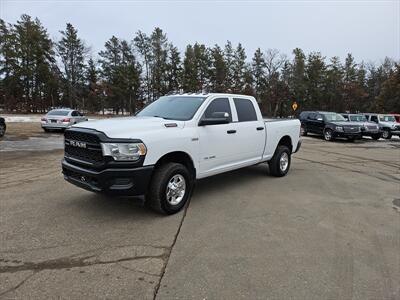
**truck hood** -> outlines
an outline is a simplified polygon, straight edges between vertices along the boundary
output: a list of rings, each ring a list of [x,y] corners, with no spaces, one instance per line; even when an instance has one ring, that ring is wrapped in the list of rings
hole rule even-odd
[[[166,120],[161,118],[153,117],[122,117],[120,118],[114,118],[101,120],[82,122],[71,127],[76,128],[80,128],[93,129],[102,132],[111,138],[141,138],[145,132],[163,130],[169,130],[175,128],[184,128],[184,121]],[[166,127],[165,124],[176,124],[178,127],[168,128]]]
[[[380,125],[384,127],[394,128],[395,126],[399,125],[398,123],[394,122],[389,122],[383,121],[385,122],[380,122]]]

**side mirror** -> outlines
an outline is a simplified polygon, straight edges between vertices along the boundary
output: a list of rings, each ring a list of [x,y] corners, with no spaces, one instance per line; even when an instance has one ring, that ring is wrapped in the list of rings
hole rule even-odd
[[[323,121],[323,118],[319,117],[315,120],[319,121]]]
[[[200,120],[198,125],[201,126],[211,125],[226,124],[230,123],[229,114],[230,113],[224,112],[214,112],[213,114],[212,112],[212,117],[208,118],[203,118]]]

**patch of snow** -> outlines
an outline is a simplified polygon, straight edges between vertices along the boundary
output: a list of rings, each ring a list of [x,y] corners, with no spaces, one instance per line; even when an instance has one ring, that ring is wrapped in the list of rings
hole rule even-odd
[[[40,122],[41,118],[41,116],[37,115],[3,115],[3,116],[5,119],[6,123],[15,123],[32,122]]]

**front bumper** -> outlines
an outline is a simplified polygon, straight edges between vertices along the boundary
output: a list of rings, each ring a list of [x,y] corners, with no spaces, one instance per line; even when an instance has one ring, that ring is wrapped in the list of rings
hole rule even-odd
[[[335,137],[352,138],[357,139],[361,139],[362,135],[362,133],[361,132],[355,133],[357,132],[350,132],[352,133],[347,132],[343,132],[335,131],[333,133],[334,138]]]
[[[153,170],[155,166],[149,166],[133,168],[109,168],[99,171],[90,170],[71,164],[64,159],[62,162],[62,171],[65,180],[77,186],[93,192],[102,192],[110,194],[133,196],[143,195],[146,194]]]
[[[389,132],[393,135],[397,135],[400,136],[400,130],[396,130],[398,129],[394,130],[392,130]]]
[[[362,131],[362,135],[365,136],[372,136],[380,134],[382,134],[382,132],[378,130],[364,130],[366,131]]]

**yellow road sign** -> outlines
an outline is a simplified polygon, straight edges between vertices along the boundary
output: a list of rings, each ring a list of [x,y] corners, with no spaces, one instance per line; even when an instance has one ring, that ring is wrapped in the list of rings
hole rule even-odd
[[[298,106],[297,102],[293,102],[292,105],[292,106],[293,111],[297,111],[295,110],[299,107]]]

